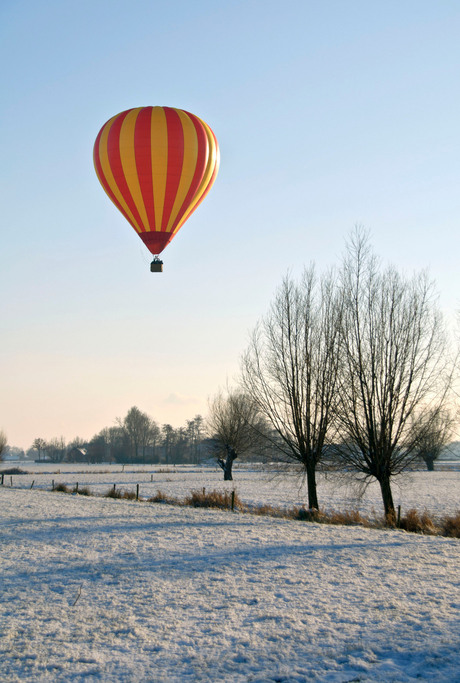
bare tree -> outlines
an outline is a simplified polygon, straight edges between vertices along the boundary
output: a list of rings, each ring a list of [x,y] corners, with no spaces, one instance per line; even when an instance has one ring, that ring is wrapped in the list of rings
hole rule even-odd
[[[164,454],[165,461],[168,465],[172,458],[172,457],[177,439],[176,434],[176,430],[169,424],[163,424],[161,430],[162,443]]]
[[[61,462],[64,457],[66,449],[66,444],[65,440],[63,436],[59,437],[55,437],[45,443],[45,449],[48,456],[51,461],[56,462]]]
[[[117,420],[118,425],[123,431],[130,443],[131,458],[135,460],[142,456],[142,460],[145,462],[145,457],[146,449],[150,444],[152,438],[156,438],[157,433],[154,428],[153,422],[149,416],[134,405],[128,412],[122,421],[119,417]]]
[[[449,442],[453,431],[454,419],[452,415],[449,411],[445,410],[437,411],[432,409],[423,412],[414,421],[413,425],[415,445],[417,456],[425,462],[428,471],[434,471],[434,463],[438,458],[443,450]]]
[[[187,420],[186,426],[186,430],[189,452],[189,458],[191,462],[197,463],[199,458],[199,449],[203,436],[203,423],[204,421],[201,415],[197,415],[191,420]]]
[[[152,461],[156,461],[157,455],[157,449],[161,435],[161,431],[159,426],[155,420],[151,419],[150,423],[150,427],[148,437],[148,444],[151,449],[152,455]]]
[[[7,437],[4,431],[0,429],[0,463],[3,459],[3,454],[7,446]]]
[[[253,401],[246,395],[240,392],[229,390],[226,394],[219,392],[210,403],[208,421],[208,433],[215,447],[217,461],[224,473],[224,480],[233,480],[232,469],[234,460],[240,456],[260,451],[266,441],[266,426]]]
[[[32,444],[32,448],[38,451],[38,459],[40,462],[42,453],[46,450],[46,441],[42,438],[36,438]]]
[[[452,374],[447,352],[445,329],[437,305],[432,283],[424,272],[407,279],[392,267],[382,268],[370,248],[367,235],[358,229],[351,237],[342,268],[342,287],[344,306],[342,321],[341,348],[342,368],[339,388],[340,410],[338,414],[342,443],[338,451],[342,460],[357,471],[379,481],[386,516],[394,517],[394,506],[391,488],[391,477],[404,471],[417,456],[417,436],[411,422],[421,410],[430,410],[432,415],[440,414],[446,400]]]
[[[332,272],[318,279],[313,266],[305,271],[300,284],[295,284],[289,276],[285,278],[272,304],[269,312],[254,331],[251,342],[242,362],[242,386],[274,431],[281,460],[299,464],[307,480],[309,509],[318,509],[316,472],[329,436],[335,415],[339,360],[338,352],[341,310],[341,302]]]
[[[93,437],[92,442],[95,442],[99,444],[98,450],[100,455],[103,450],[103,459],[108,462],[116,461],[123,463],[126,461],[126,454],[130,447],[128,439],[123,429],[118,425],[116,426],[106,427]]]

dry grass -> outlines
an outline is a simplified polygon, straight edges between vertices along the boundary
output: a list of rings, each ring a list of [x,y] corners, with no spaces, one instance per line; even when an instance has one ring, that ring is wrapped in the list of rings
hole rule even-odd
[[[114,487],[111,487],[103,496],[103,497],[117,499],[121,499],[123,495],[121,491],[122,490],[118,490]]]
[[[404,530],[409,532],[433,535],[437,534],[438,532],[435,525],[426,510],[421,514],[415,509],[410,509],[405,516],[401,518],[399,527]]]
[[[396,527],[396,520],[394,516],[388,517],[383,519],[374,514],[374,519],[363,518],[357,509],[343,512],[333,511],[325,512],[320,510],[294,507],[287,509],[271,506],[266,504],[257,506],[244,504],[236,492],[212,490],[208,492],[204,489],[193,490],[182,500],[168,495],[158,489],[156,494],[146,500],[150,503],[164,503],[177,506],[187,506],[228,510],[232,509],[232,492],[234,496],[233,505],[235,510],[249,514],[325,524],[359,526],[375,528]],[[420,513],[415,509],[410,509],[400,520],[399,528],[408,532],[431,535],[441,535],[460,539],[460,510],[453,516],[446,516],[435,523],[426,510]],[[111,487],[102,497],[130,500],[136,500],[136,493]],[[87,496],[100,495],[92,493],[88,487],[78,488],[71,488],[62,483],[58,483],[53,490],[58,492],[71,493]]]
[[[104,497],[116,499],[136,500],[136,493],[132,491],[123,491],[120,489],[116,489],[115,487],[111,487],[104,495]]]
[[[55,485],[53,491],[66,493],[70,493],[72,492],[70,488],[69,490],[69,487],[62,483],[59,483]]]
[[[255,515],[262,516],[268,516],[278,518],[292,518],[291,511],[271,506],[267,504],[255,506],[248,506],[244,507],[245,511]]]
[[[289,513],[290,518],[303,521],[321,523],[326,524],[339,525],[354,526],[358,525],[363,526],[369,526],[371,525],[369,521],[361,516],[358,510],[353,510],[341,512],[333,511],[326,512],[315,509],[308,509],[303,507],[301,508],[293,508]]]
[[[334,511],[326,514],[326,523],[338,525],[346,525],[353,526],[357,525],[366,526],[370,526],[370,521],[362,517],[358,510],[350,510],[343,512]]]
[[[80,488],[74,487],[72,493],[75,493],[79,495],[86,496],[93,496],[93,494],[87,485],[86,487],[82,487]]]
[[[19,468],[15,467],[13,467],[8,469],[4,469],[0,471],[0,476],[1,474],[6,475],[20,475],[27,474],[27,473]]]
[[[192,490],[190,494],[184,499],[184,504],[196,507],[227,509],[232,509],[232,492],[226,491],[218,491],[216,490],[208,492],[204,489],[200,490]],[[242,508],[242,503],[237,494],[233,491],[234,499],[234,508]]]
[[[386,514],[384,518],[383,526],[391,528],[395,528],[397,525],[396,513],[393,510],[393,512]],[[376,520],[378,519],[377,517]]]
[[[289,516],[293,518],[301,521],[314,522],[320,522],[324,521],[325,514],[314,508],[308,508],[302,507],[300,508],[293,508]]]
[[[441,531],[442,535],[455,538],[460,538],[460,510],[453,516],[445,516],[441,521]]]
[[[175,505],[179,505],[182,503],[177,499],[172,497],[159,490],[158,489],[155,495],[147,499],[147,502],[152,503],[163,503]]]

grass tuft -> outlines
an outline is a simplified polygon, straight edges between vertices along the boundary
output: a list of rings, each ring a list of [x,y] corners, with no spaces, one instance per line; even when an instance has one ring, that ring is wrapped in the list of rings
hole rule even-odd
[[[441,531],[442,535],[455,538],[460,538],[460,510],[453,516],[445,516],[441,521]]]
[[[432,535],[437,533],[436,528],[432,520],[426,511],[420,514],[416,509],[410,509],[405,516],[400,519],[400,528],[407,531],[412,532]]]
[[[121,499],[123,495],[121,491],[113,487],[111,487],[104,495],[104,497],[116,499]]]
[[[293,510],[293,518],[302,521],[314,522],[318,522],[323,521],[324,515],[318,509],[301,507]]]
[[[391,528],[395,528],[397,524],[396,514],[394,510],[391,512],[387,513],[384,518],[384,526]]]
[[[180,505],[181,504],[179,500],[175,498],[169,496],[163,492],[158,489],[155,495],[147,499],[147,502],[152,503],[164,503],[176,505]]]
[[[0,474],[7,475],[21,475],[26,474],[26,472],[17,467],[13,467],[8,469],[4,469],[0,471]]]
[[[292,516],[292,511],[286,510],[279,508],[266,504],[263,504],[252,507],[252,506],[246,509],[251,513],[260,516],[268,516],[277,518],[280,517],[296,518]]]
[[[53,490],[57,492],[69,493],[71,492],[71,488],[70,490],[69,487],[62,483],[57,483],[59,484],[56,484]]]
[[[136,493],[131,491],[124,491],[111,487],[104,495],[104,497],[116,499],[132,500],[136,500]]]
[[[124,491],[121,495],[120,497],[123,499],[130,500],[135,500],[136,498],[136,493],[131,491]]]
[[[218,491],[216,490],[208,492],[204,490],[192,490],[188,496],[184,500],[184,504],[196,507],[227,509],[232,507],[232,493],[228,491]],[[234,500],[234,508],[242,507],[241,501],[235,491]]]
[[[333,511],[325,515],[325,522],[331,524],[338,525],[355,526],[353,525],[369,526],[369,521],[362,517],[358,510],[351,510],[342,512]]]
[[[72,492],[82,496],[93,496],[93,494],[87,485],[86,487],[78,487],[80,488],[74,487],[74,488]]]

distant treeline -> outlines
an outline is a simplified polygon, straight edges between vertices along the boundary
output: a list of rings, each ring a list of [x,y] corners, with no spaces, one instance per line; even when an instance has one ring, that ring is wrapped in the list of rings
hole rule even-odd
[[[115,426],[104,428],[90,440],[86,441],[78,437],[67,443],[63,437],[48,440],[36,438],[28,454],[38,461],[59,462],[83,462],[94,463],[107,462],[130,463],[197,463],[210,455],[211,445],[210,440],[205,437],[204,420],[200,414],[187,421],[185,426],[175,428],[168,424],[160,425],[146,413],[133,406],[124,418],[117,418]]]

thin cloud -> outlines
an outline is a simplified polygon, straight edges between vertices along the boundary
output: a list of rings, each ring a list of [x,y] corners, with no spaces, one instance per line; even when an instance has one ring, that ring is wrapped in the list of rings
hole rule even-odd
[[[187,405],[194,404],[198,403],[198,399],[195,397],[182,395],[175,393],[171,393],[164,399],[163,403],[169,405]]]

